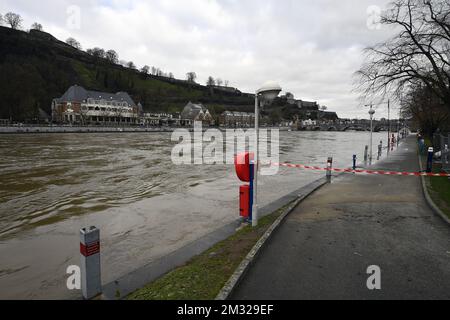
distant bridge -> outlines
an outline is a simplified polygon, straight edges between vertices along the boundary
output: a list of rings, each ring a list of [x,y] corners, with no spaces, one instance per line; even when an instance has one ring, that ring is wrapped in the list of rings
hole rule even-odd
[[[318,124],[316,125],[303,126],[299,125],[298,127],[294,125],[294,130],[305,131],[339,131],[343,132],[348,131],[370,131],[370,125],[358,124]],[[383,131],[387,131],[387,129],[382,126],[378,125],[374,125],[374,132]]]

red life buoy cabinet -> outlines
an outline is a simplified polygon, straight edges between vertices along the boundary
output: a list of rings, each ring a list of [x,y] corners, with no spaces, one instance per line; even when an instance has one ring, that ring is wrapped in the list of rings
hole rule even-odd
[[[248,185],[244,185],[240,186],[240,193],[239,204],[240,216],[247,219],[250,217],[250,212],[251,208],[250,203],[250,186]]]
[[[254,159],[254,154],[249,152],[244,152],[246,153],[241,153],[236,155],[235,158],[235,167],[236,173],[239,179],[244,182],[250,182],[251,175],[250,174],[250,165],[251,163]]]

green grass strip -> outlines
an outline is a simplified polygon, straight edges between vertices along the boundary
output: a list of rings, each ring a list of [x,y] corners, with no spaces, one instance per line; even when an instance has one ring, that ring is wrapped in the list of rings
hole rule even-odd
[[[283,207],[277,211],[260,219],[258,227],[254,228],[247,226],[238,231],[237,233],[223,241],[220,242],[205,252],[193,258],[184,265],[172,271],[141,289],[129,295],[126,299],[133,300],[210,300],[214,299],[242,261],[265,232],[280,215],[286,207]]]

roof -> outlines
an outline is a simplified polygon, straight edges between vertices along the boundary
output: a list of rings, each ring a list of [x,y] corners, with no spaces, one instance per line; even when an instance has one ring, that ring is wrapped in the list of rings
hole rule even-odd
[[[102,100],[117,101],[123,101],[127,103],[132,106],[136,106],[135,102],[132,99],[126,92],[110,93],[103,92],[97,91],[93,91],[87,90],[80,86],[74,85],[69,88],[64,94],[61,98],[55,100],[61,102],[81,102],[85,101],[90,98],[97,100],[104,99]]]
[[[301,101],[301,106],[304,107],[315,107],[317,106],[317,102],[313,102],[305,101],[301,100],[300,103]]]
[[[196,118],[200,112],[204,112],[204,113],[208,112],[207,108],[205,107],[201,104],[195,104],[191,102],[189,102],[185,107],[181,114],[182,118],[185,119],[192,119],[192,120]]]
[[[337,119],[338,117],[337,113],[336,112],[328,111],[322,111],[321,114],[322,112],[322,116],[323,118],[332,119]]]

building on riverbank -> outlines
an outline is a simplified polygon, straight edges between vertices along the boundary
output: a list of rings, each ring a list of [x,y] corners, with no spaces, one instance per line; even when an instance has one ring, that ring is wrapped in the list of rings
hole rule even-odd
[[[324,111],[320,110],[318,113],[318,119],[323,123],[333,123],[338,122],[339,118],[336,112],[328,111]]]
[[[68,124],[96,125],[105,124],[121,124],[134,125],[139,123],[139,118],[142,113],[142,106],[135,103],[131,97],[126,92],[110,93],[87,90],[79,85],[74,85],[67,90],[62,97],[53,99],[51,108],[52,112],[52,121],[57,123]]]
[[[201,121],[204,126],[212,126],[216,123],[214,119],[207,108],[201,103],[196,104],[189,102],[185,107],[181,113],[181,117],[180,121],[182,125],[186,126],[190,126],[194,124],[194,122]]]
[[[219,118],[219,122],[220,126],[225,127],[241,127],[239,128],[248,127],[252,127],[254,124],[255,119],[254,114],[255,113],[238,112],[226,111],[221,114]]]
[[[158,127],[165,126],[181,126],[181,121],[180,116],[179,114],[163,113],[143,113],[143,114],[140,118],[140,124],[143,126],[154,126]]]

